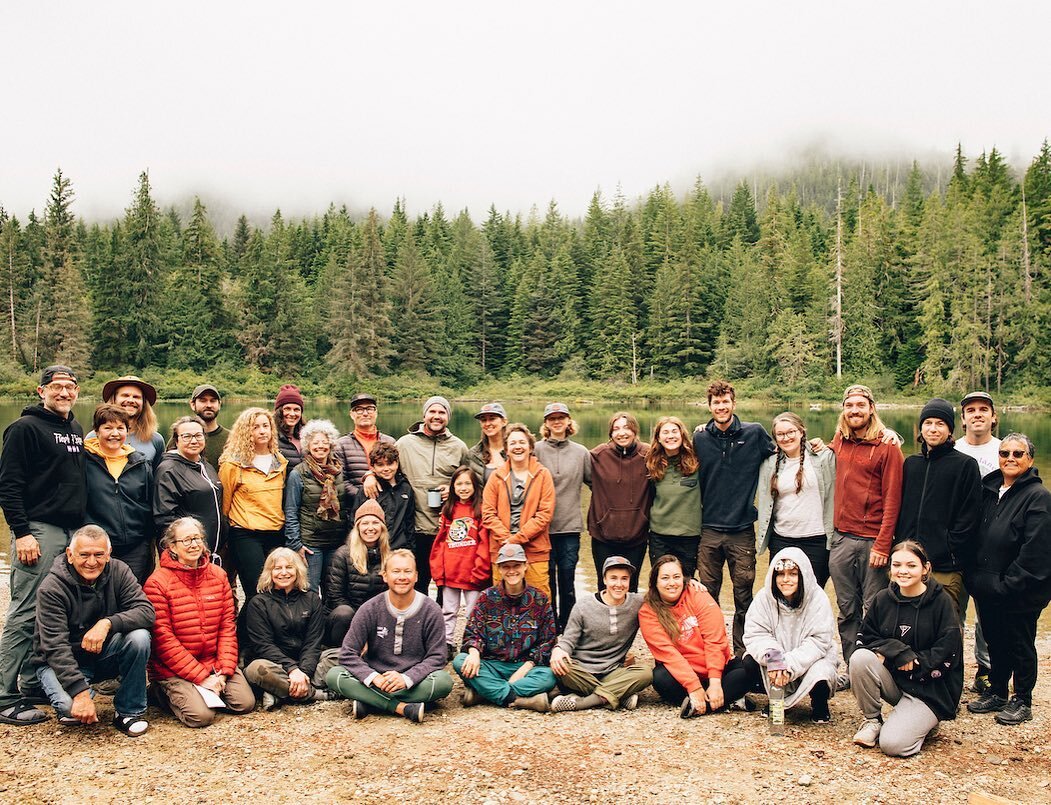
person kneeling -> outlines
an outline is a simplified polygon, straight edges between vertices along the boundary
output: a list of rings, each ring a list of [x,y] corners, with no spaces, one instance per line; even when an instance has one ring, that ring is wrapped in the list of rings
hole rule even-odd
[[[855,744],[866,747],[878,745],[886,755],[907,757],[920,752],[924,740],[941,721],[955,719],[963,685],[962,632],[953,601],[931,574],[931,566],[924,548],[916,541],[906,540],[894,546],[891,558],[891,583],[888,589],[880,591],[865,616],[849,666],[851,687],[865,720],[853,739]],[[882,699],[894,707],[885,721],[881,718]]]
[[[496,560],[501,578],[497,584],[483,591],[467,622],[462,643],[463,651],[454,658],[453,666],[464,682],[463,706],[468,707],[485,700],[501,706],[546,712],[549,708],[547,693],[555,687],[555,677],[548,663],[556,635],[554,616],[547,595],[526,583],[527,556],[521,545],[509,542],[501,547]]]
[[[38,589],[35,641],[38,678],[62,724],[91,724],[99,721],[90,683],[120,677],[121,684],[114,698],[114,727],[132,737],[147,732],[146,667],[150,652],[150,630],[154,622],[154,610],[129,566],[111,557],[111,543],[105,531],[97,525],[86,525],[75,532],[64,556],[58,556]]]
[[[340,666],[329,671],[326,680],[328,688],[353,701],[353,715],[360,719],[375,711],[395,713],[415,722],[424,721],[425,705],[446,697],[452,690],[452,678],[443,668],[447,660],[443,617],[440,608],[432,599],[414,589],[418,578],[415,557],[408,548],[391,551],[385,560],[382,573],[389,590],[364,603],[355,614],[339,654]]]
[[[788,547],[780,551],[772,558],[762,590],[756,595],[746,614],[743,638],[746,650],[743,660],[753,684],[764,685],[768,693],[772,685],[784,689],[786,710],[798,703],[809,693],[811,702],[811,720],[817,723],[829,723],[831,719],[828,702],[835,689],[838,663],[837,631],[829,600],[818,583],[809,558],[800,548]]]
[[[685,583],[682,566],[677,557],[665,554],[655,562],[650,573],[649,588],[639,614],[641,632],[656,662],[652,683],[662,699],[669,703],[680,705],[680,717],[687,718],[713,712],[742,697],[751,688],[741,659],[732,658],[722,613],[718,604],[702,586]]]
[[[653,682],[652,668],[625,661],[639,627],[638,614],[643,602],[642,594],[628,592],[636,568],[626,557],[612,555],[603,562],[603,578],[605,589],[576,603],[570,613],[565,631],[559,639],[551,657],[551,668],[556,676],[559,688],[572,693],[555,697],[551,702],[551,711],[558,712],[589,709],[602,706],[632,710],[638,705],[638,694]]]
[[[264,691],[262,698],[263,709],[270,710],[282,701],[303,703],[329,700],[333,697],[325,686],[323,667],[318,675],[325,621],[320,595],[309,588],[309,578],[306,564],[298,553],[288,548],[276,548],[267,556],[257,588],[259,593],[246,604],[245,631],[247,639],[245,676],[249,682]]]

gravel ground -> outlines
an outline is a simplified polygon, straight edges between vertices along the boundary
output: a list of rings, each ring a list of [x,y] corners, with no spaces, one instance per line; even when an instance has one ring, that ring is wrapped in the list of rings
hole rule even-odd
[[[698,802],[965,802],[971,792],[983,792],[1023,803],[1051,801],[1051,636],[1043,635],[1037,643],[1042,661],[1032,722],[1016,728],[999,727],[990,716],[973,716],[964,709],[912,760],[891,759],[850,744],[860,716],[849,692],[832,699],[833,724],[812,725],[806,708],[789,711],[786,737],[769,737],[766,720],[756,713],[730,713],[684,721],[649,689],[634,712],[593,711],[561,714],[517,713],[483,705],[466,711],[460,705],[461,686],[420,725],[384,715],[354,721],[346,701],[281,708],[240,717],[224,716],[204,731],[184,728],[168,715],[150,709],[151,730],[139,739],[124,737],[109,726],[111,699],[99,696],[102,724],[87,728],[63,728],[52,720],[36,728],[0,726],[0,802],[138,801],[170,804],[221,801],[325,802],[352,798],[363,803],[462,801],[483,802],[596,802],[614,800],[667,802],[686,797]],[[5,613],[9,587],[0,580],[0,606]],[[649,659],[640,637],[636,656]],[[974,636],[968,634],[968,657]]]

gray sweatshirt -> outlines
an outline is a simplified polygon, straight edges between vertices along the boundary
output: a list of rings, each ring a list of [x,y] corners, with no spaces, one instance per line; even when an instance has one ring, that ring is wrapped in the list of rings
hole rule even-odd
[[[571,611],[564,634],[559,637],[556,645],[569,654],[585,670],[597,676],[607,674],[622,665],[639,628],[638,615],[644,599],[642,593],[628,593],[626,600],[620,607],[607,606],[601,599],[599,592],[579,599]]]
[[[556,440],[548,438],[537,443],[534,452],[540,463],[548,469],[553,478],[556,497],[555,509],[549,528],[550,534],[577,533],[583,531],[583,520],[581,512],[581,484],[591,484],[591,463],[589,451],[581,444],[568,440]]]

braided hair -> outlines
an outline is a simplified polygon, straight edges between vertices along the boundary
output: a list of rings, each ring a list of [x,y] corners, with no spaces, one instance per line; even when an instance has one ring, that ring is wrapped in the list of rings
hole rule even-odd
[[[772,424],[772,431],[776,431],[779,421],[788,424],[800,431],[800,451],[796,476],[796,493],[798,494],[802,491],[804,480],[804,467],[807,450],[806,449],[807,434],[805,425],[799,416],[791,412],[784,412],[774,418]],[[779,495],[778,475],[787,457],[778,444],[777,449],[775,466],[771,481],[770,491],[775,502]]]

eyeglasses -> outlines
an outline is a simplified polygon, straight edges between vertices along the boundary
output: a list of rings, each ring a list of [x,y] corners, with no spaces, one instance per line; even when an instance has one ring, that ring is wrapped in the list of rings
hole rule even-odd
[[[74,383],[67,383],[53,382],[44,387],[54,393],[59,393],[63,392],[72,393],[77,391],[79,387]]]
[[[173,541],[187,547],[189,547],[195,544],[204,544],[204,538],[200,536],[189,537],[176,539]]]
[[[1024,450],[1012,450],[1000,449],[997,454],[1002,458],[1012,457],[1018,459],[1028,455],[1028,451]]]
[[[202,441],[206,438],[203,433],[191,433],[187,434],[179,434],[177,439],[188,442],[197,441]]]
[[[793,428],[782,432],[775,433],[775,438],[780,441],[786,440],[791,438],[800,433],[798,429]]]
[[[377,412],[377,406],[360,406],[351,409],[352,413],[360,414],[373,413]]]

